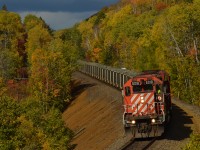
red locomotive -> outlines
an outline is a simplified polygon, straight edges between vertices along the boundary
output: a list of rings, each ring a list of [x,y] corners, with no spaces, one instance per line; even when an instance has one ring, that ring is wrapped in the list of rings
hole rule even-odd
[[[128,80],[123,86],[123,91],[122,91],[124,107],[123,122],[125,129],[131,128],[133,136],[137,138],[151,137],[160,136],[164,133],[165,126],[167,125],[170,120],[171,116],[171,106],[170,83],[170,77],[165,71],[159,70],[153,70],[151,71],[145,71],[138,75]]]

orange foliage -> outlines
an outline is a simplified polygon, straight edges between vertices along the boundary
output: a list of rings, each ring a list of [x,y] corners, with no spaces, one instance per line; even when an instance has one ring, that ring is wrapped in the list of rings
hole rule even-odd
[[[131,0],[130,2],[135,5],[140,6],[145,4],[149,4],[150,2],[150,0]]]
[[[60,89],[55,89],[53,92],[53,96],[56,97],[58,97],[60,94]]]
[[[6,87],[7,89],[7,94],[17,100],[20,100],[28,96],[30,94],[27,91],[27,89],[28,79],[21,79],[23,80],[19,79],[21,80],[8,80],[7,83]]]
[[[97,63],[99,59],[99,56],[101,49],[99,48],[94,48],[93,51],[93,58]]]
[[[188,52],[188,55],[193,56],[197,55],[196,54],[196,52],[195,48],[191,48]]]
[[[94,48],[93,51],[96,55],[97,54],[102,50],[99,48]]]
[[[14,80],[9,80],[7,81],[8,85],[10,85],[14,84]]]
[[[160,11],[166,8],[167,8],[167,4],[164,3],[164,2],[160,2],[155,5],[155,9],[158,11]]]

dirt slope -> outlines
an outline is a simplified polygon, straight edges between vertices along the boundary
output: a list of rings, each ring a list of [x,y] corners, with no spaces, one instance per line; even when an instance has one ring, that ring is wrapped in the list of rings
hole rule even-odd
[[[131,139],[131,134],[125,135],[124,132],[122,122],[122,116],[123,112],[121,92],[97,80],[91,78],[83,74],[77,72],[73,74],[73,79],[75,82],[74,96],[75,96],[73,101],[67,110],[63,114],[63,118],[67,126],[73,130],[76,134],[72,144],[77,144],[75,150],[102,150],[106,149],[113,150],[117,150],[121,148],[127,141]],[[200,127],[192,122],[198,122],[198,117],[192,117],[195,115],[188,108],[185,104],[183,104],[179,101],[174,100],[173,109],[173,115],[172,122],[169,127],[165,135],[160,140],[155,142],[152,146],[152,149],[180,149],[185,146],[188,141],[189,136],[193,130],[198,131]],[[185,110],[181,109],[184,108]]]
[[[122,104],[121,93],[117,90],[105,85],[98,81],[90,78],[84,75],[79,73],[74,73],[73,77],[76,82],[76,93],[77,97],[74,100],[71,105],[63,114],[63,118],[69,128],[73,129],[75,133],[77,133],[73,142],[73,143],[77,144],[76,149],[79,150],[102,150],[107,148],[115,142],[118,138],[122,139],[122,146],[128,139],[132,138],[127,136],[125,138],[122,122],[122,112],[123,114]],[[116,147],[117,150],[120,146]]]

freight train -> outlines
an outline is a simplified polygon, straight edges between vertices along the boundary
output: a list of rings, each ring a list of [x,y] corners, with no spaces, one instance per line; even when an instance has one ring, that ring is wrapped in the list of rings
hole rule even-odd
[[[132,71],[130,71],[124,68],[120,69],[112,68],[101,64],[82,61],[79,61],[80,66],[81,66],[79,70],[83,73],[98,79],[119,89],[122,90],[123,102],[124,113],[123,114],[123,123],[125,130],[131,130],[134,137],[137,138],[141,138],[161,136],[164,132],[166,126],[169,122],[171,118],[172,108],[171,102],[170,87],[170,77],[168,73],[162,70],[152,70],[146,71],[139,73]]]
[[[138,74],[138,73],[131,71],[128,70],[124,68],[118,69],[119,68],[114,68],[100,64],[92,62],[81,61],[79,60],[78,62],[80,65],[79,71],[88,75],[92,77],[100,80],[115,87],[119,89],[123,89],[123,87],[124,83],[130,79],[134,76]]]

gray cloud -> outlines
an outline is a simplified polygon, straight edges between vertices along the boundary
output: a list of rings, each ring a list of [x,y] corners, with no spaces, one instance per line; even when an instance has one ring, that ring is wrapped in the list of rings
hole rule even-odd
[[[43,11],[39,12],[32,11],[28,12],[21,12],[20,14],[23,20],[27,14],[33,14],[44,19],[46,23],[50,25],[50,27],[56,30],[59,29],[67,28],[68,27],[72,27],[74,24],[79,22],[86,18],[92,14],[96,13],[95,11],[78,13],[74,12],[41,12]]]
[[[81,21],[91,16],[95,13],[97,12],[104,7],[109,6],[119,1],[120,0],[0,0],[0,7],[2,7],[5,3],[9,11],[13,11],[18,13],[22,16],[22,20],[27,14],[34,14],[39,17],[42,17],[45,21],[46,23],[50,25],[50,27],[56,30],[70,27],[76,23]]]
[[[60,11],[65,12],[82,12],[99,10],[104,7],[114,3],[118,1],[119,0],[0,0],[0,6],[3,6],[1,5],[6,4],[8,8],[8,10],[17,12],[22,11],[45,11],[56,12]]]

